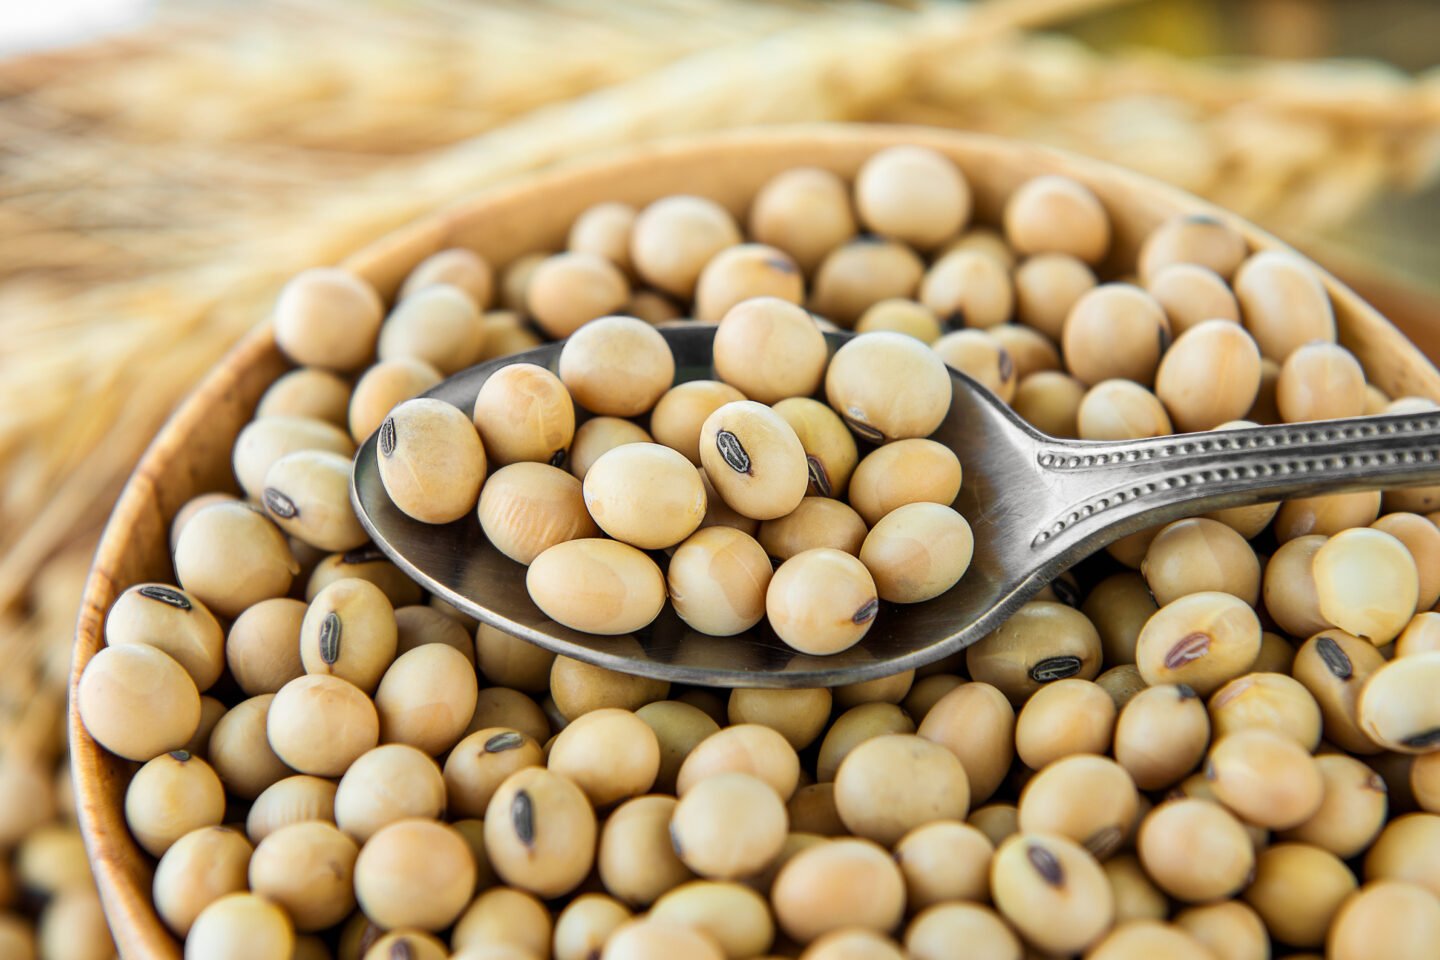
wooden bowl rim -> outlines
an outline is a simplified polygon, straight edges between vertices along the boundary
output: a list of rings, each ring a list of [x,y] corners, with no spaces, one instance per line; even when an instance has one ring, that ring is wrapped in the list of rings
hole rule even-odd
[[[1232,225],[1244,235],[1252,250],[1277,249],[1303,255],[1245,219],[1163,182],[1105,162],[1032,143],[993,136],[915,126],[819,123],[733,130],[672,137],[597,153],[525,174],[471,194],[383,235],[340,262],[342,266],[362,272],[407,248],[424,255],[447,246],[464,225],[488,208],[564,189],[566,185],[623,174],[641,174],[649,164],[711,164],[754,150],[802,149],[822,156],[827,147],[880,149],[899,144],[928,146],[1000,163],[1046,167],[1087,182],[1112,185],[1178,213],[1207,214]],[[115,941],[123,956],[180,956],[155,912],[148,888],[133,883],[117,863],[117,844],[131,844],[121,805],[108,803],[96,773],[109,757],[87,733],[74,707],[76,687],[84,667],[103,644],[104,617],[119,590],[113,572],[127,548],[131,531],[145,512],[154,509],[175,448],[240,381],[242,373],[259,363],[276,349],[268,316],[243,337],[182,401],[143,454],[122,491],[102,535],[85,586],[78,617],[70,678],[69,738],[77,815]],[[1314,264],[1336,307],[1386,326],[1402,341],[1404,335],[1326,269]]]

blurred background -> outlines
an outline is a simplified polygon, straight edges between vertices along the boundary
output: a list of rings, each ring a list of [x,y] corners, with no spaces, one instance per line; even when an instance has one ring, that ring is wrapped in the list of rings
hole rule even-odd
[[[71,629],[86,565],[120,483],[175,403],[244,331],[263,319],[279,283],[302,267],[332,261],[398,224],[524,170],[650,138],[744,125],[820,120],[919,123],[1027,138],[1113,161],[1202,194],[1253,219],[1329,265],[1437,355],[1440,344],[1440,204],[1440,4],[1430,0],[777,0],[253,0],[49,0],[44,4],[0,3],[0,663],[0,854],[0,903],[55,929],[85,913],[72,905],[63,916],[47,894],[87,884],[78,836],[68,822],[62,721]]]

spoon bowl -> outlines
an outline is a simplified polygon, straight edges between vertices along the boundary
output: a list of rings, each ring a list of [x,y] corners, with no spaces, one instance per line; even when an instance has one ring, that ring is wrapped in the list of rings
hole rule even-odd
[[[981,639],[1070,566],[1126,534],[1182,516],[1288,496],[1366,489],[1388,484],[1440,482],[1440,412],[1186,435],[1117,443],[1062,440],[1040,434],[973,379],[952,369],[952,403],[946,418],[931,438],[955,451],[965,476],[954,506],[969,522],[976,541],[971,566],[957,585],[937,598],[916,604],[883,603],[870,632],[854,647],[830,656],[805,655],[784,644],[765,623],[729,638],[700,634],[685,624],[668,604],[653,623],[632,635],[606,636],[577,632],[546,617],[525,589],[526,568],[491,546],[473,515],[446,525],[427,525],[405,515],[391,502],[380,481],[374,435],[361,445],[354,462],[351,501],[377,549],[425,588],[473,617],[560,654],[623,672],[684,683],[726,687],[811,687],[855,683],[912,669],[955,653]],[[463,371],[425,393],[468,412],[488,376],[510,363],[532,363],[556,372],[562,343],[555,343]],[[712,362],[713,325],[690,323],[660,329],[676,360],[677,382],[716,378]],[[831,331],[825,335],[832,352],[854,334]]]

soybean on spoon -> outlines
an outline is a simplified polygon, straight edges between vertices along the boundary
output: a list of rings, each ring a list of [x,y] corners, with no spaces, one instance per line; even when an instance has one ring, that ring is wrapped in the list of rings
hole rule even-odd
[[[1119,442],[1091,442],[1051,438],[1036,431],[971,378],[952,370],[953,399],[948,416],[931,438],[954,449],[964,469],[964,483],[954,506],[970,522],[976,543],[972,565],[955,589],[915,606],[883,603],[873,628],[857,646],[826,658],[801,654],[786,646],[764,625],[734,637],[713,637],[693,632],[668,606],[653,624],[632,636],[610,637],[580,633],[550,621],[529,599],[524,568],[490,546],[472,515],[444,526],[423,525],[391,504],[378,476],[375,435],[363,442],[355,459],[350,493],[359,518],[378,549],[422,586],[471,616],[558,653],[619,671],[681,682],[726,687],[805,687],[859,682],[924,665],[968,646],[991,631],[1060,573],[1115,540],[1154,524],[1222,508],[1294,497],[1440,482],[1440,411],[1275,426]],[[493,372],[511,363],[528,362],[555,370],[562,344],[556,343],[464,370],[425,393],[469,412],[480,387]],[[675,357],[678,382],[712,377],[713,325],[661,329]],[[852,335],[826,333],[832,351]]]

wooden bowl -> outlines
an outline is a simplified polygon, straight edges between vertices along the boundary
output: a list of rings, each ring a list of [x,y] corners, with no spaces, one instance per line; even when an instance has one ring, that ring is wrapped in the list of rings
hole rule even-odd
[[[1086,183],[1108,207],[1114,224],[1114,263],[1132,263],[1140,240],[1161,221],[1177,213],[1207,213],[1233,222],[1255,249],[1282,247],[1272,236],[1189,195],[1123,169],[1027,144],[920,128],[841,126],[814,126],[739,132],[634,148],[612,158],[561,168],[493,189],[404,228],[360,250],[343,263],[390,297],[417,261],[451,245],[473,248],[498,267],[526,252],[562,248],[569,223],[589,205],[609,199],[641,204],[670,193],[707,195],[739,214],[766,179],[791,167],[813,164],[849,177],[875,151],[896,144],[922,144],[948,155],[962,168],[974,190],[977,219],[996,223],[1004,198],[1021,183],[1039,174],[1063,173]],[[104,616],[117,594],[133,584],[150,580],[173,581],[167,540],[171,518],[188,499],[211,490],[237,491],[231,471],[230,447],[267,386],[289,367],[275,346],[269,324],[261,324],[199,385],[156,438],[123,491],[97,552],[79,618],[71,684],[102,645]],[[72,709],[70,720],[72,762],[79,818],[117,945],[126,957],[180,958],[180,947],[159,920],[150,899],[153,862],[133,842],[123,819],[124,792],[133,766],[105,752],[90,738]],[[1440,399],[1440,375],[1400,332],[1328,273],[1323,277],[1335,307],[1342,342],[1360,358],[1370,380],[1392,396],[1423,395]]]

